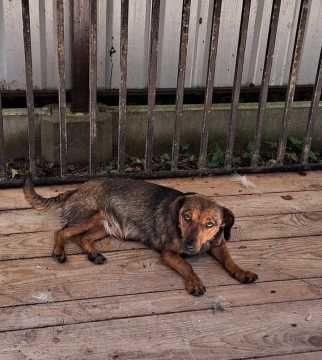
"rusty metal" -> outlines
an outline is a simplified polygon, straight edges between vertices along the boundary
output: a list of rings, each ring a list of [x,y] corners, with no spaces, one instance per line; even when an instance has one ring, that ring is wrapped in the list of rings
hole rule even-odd
[[[289,123],[289,115],[291,107],[293,103],[294,96],[298,74],[300,66],[300,63],[303,46],[306,27],[309,9],[309,0],[302,0],[301,2],[298,20],[294,46],[288,84],[287,92],[286,101],[283,114],[281,135],[278,146],[277,153],[277,164],[283,164],[286,148]]]
[[[147,126],[146,132],[145,153],[145,169],[149,174],[152,170],[153,147],[154,143],[154,122],[155,116],[154,112],[156,93],[157,69],[158,42],[159,32],[160,3],[160,0],[152,0],[151,24],[150,39],[149,61],[148,72],[148,103]]]
[[[71,107],[71,111],[76,112],[88,112],[89,110],[89,63],[89,30],[90,12],[91,0],[69,0],[70,2],[72,35],[71,39],[72,71]]]
[[[189,24],[190,12],[191,0],[183,0],[182,13],[181,22],[180,43],[179,57],[178,70],[177,80],[176,101],[176,114],[175,123],[172,146],[172,161],[171,166],[173,170],[177,169],[178,165],[178,161],[180,148],[180,140],[183,112],[184,91],[185,77],[186,66],[187,50],[188,42]]]
[[[129,4],[129,0],[121,0],[121,10],[120,51],[120,80],[119,103],[119,116],[118,139],[118,170],[121,174],[124,170],[126,155],[125,143],[126,135],[125,133],[126,129],[126,122],[127,110],[126,106],[127,100],[127,67],[128,45],[128,20]]]
[[[3,178],[5,178],[5,168],[6,170],[5,163],[5,158],[4,139],[4,128],[3,123],[2,104],[2,96],[0,91],[0,179]]]
[[[213,7],[212,22],[211,35],[209,51],[208,66],[205,98],[203,115],[201,135],[200,144],[200,150],[198,162],[198,168],[205,168],[207,165],[208,134],[208,118],[211,111],[214,83],[217,51],[219,34],[220,20],[222,0],[216,0]]]
[[[272,6],[268,38],[262,79],[261,86],[259,102],[257,114],[257,118],[253,151],[251,163],[251,166],[256,167],[258,162],[260,151],[264,118],[267,100],[273,59],[277,30],[278,23],[281,3],[281,0],[274,0]]]
[[[96,167],[97,133],[97,126],[96,122],[97,112],[97,0],[90,0],[90,15],[89,38],[89,111],[90,129],[89,133],[90,137],[89,152],[89,174],[94,176]]]
[[[225,167],[230,168],[232,167],[232,161],[234,146],[236,128],[238,111],[239,105],[239,97],[240,93],[245,52],[249,19],[251,3],[251,0],[243,0],[241,19],[238,45],[236,61],[234,81],[232,99],[230,118],[229,123],[228,138],[226,150],[225,155]]]
[[[282,134],[278,150],[278,161],[276,166],[258,166],[265,109],[268,98],[269,86],[281,0],[273,0],[270,23],[257,116],[255,140],[252,157],[251,166],[239,167],[232,162],[240,95],[251,0],[243,0],[233,89],[232,90],[228,140],[225,155],[225,167],[213,169],[207,168],[208,122],[212,104],[222,0],[214,0],[213,6],[206,88],[205,90],[200,149],[197,169],[178,169],[181,129],[182,125],[184,97],[189,91],[184,89],[191,0],[183,0],[176,96],[176,118],[173,136],[171,170],[152,170],[155,114],[158,50],[160,13],[160,0],[151,0],[151,20],[149,50],[148,83],[148,108],[147,127],[145,137],[145,162],[144,170],[136,172],[129,172],[125,170],[126,153],[125,148],[127,107],[127,73],[129,0],[121,0],[120,65],[120,90],[111,90],[110,94],[118,94],[119,108],[118,146],[117,170],[109,172],[108,176],[123,176],[135,178],[149,178],[199,176],[229,174],[236,171],[246,173],[285,171],[300,171],[312,169],[322,169],[322,163],[315,164],[309,163],[309,157],[313,131],[317,116],[322,89],[322,50],[321,50],[307,126],[302,156],[299,164],[283,165],[286,143],[290,109],[293,101],[308,14],[309,0],[302,0],[300,8],[287,92],[287,98],[284,110]],[[89,173],[84,176],[67,175],[66,168],[67,137],[66,122],[65,58],[64,41],[64,17],[63,0],[56,0],[59,112],[60,134],[60,177],[36,177],[36,163],[34,109],[30,28],[29,0],[22,0],[23,29],[26,71],[26,87],[28,115],[29,152],[30,170],[37,184],[81,182],[95,176],[96,163],[97,135],[96,127],[97,111],[97,0],[89,0],[71,1],[74,27],[73,56],[81,56],[80,62],[73,63],[73,71],[80,64],[80,69],[84,69],[83,65],[89,64],[87,73],[81,70],[80,76],[82,85],[88,79],[86,86],[89,91],[89,98],[81,96],[79,100],[89,106]],[[21,185],[21,180],[4,178],[6,167],[4,151],[4,133],[0,93],[0,178],[0,187]],[[203,90],[199,90],[199,97],[203,95]],[[82,34],[75,34],[78,29]],[[161,93],[168,90],[158,90]]]
[[[57,0],[56,4],[57,20],[57,46],[58,68],[58,94],[59,108],[58,112],[59,116],[60,142],[60,176],[63,177],[65,173],[66,169],[67,138],[66,113],[66,101],[65,78],[65,58],[64,35],[64,4],[63,0]]]
[[[309,155],[311,147],[312,137],[314,126],[317,119],[318,112],[321,95],[322,85],[322,48],[321,48],[319,60],[317,70],[313,94],[310,108],[309,112],[309,116],[307,124],[306,132],[301,160],[302,164],[308,164]]]
[[[36,144],[35,131],[34,108],[33,88],[32,69],[32,53],[31,46],[30,23],[29,0],[22,0],[22,9],[23,31],[24,52],[25,58],[25,64],[26,86],[26,97],[28,113],[28,137],[29,145],[28,149],[29,161],[29,170],[32,176],[36,176]]]

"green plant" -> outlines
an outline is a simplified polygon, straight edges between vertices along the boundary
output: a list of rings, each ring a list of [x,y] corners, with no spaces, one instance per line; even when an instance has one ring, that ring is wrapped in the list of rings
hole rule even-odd
[[[293,136],[289,136],[287,140],[287,143],[285,155],[285,162],[288,163],[298,163],[300,162],[304,144],[304,140]],[[312,162],[318,162],[320,157],[319,153],[311,150],[309,153],[309,161]]]
[[[210,149],[208,156],[208,166],[211,168],[223,167],[224,165],[224,152],[223,152],[218,144],[214,144]]]

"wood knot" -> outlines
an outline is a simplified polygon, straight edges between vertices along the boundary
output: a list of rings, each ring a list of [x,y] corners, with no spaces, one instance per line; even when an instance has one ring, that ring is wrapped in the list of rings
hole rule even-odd
[[[322,336],[315,335],[317,336],[310,336],[308,340],[310,344],[316,347],[321,347],[322,345]]]

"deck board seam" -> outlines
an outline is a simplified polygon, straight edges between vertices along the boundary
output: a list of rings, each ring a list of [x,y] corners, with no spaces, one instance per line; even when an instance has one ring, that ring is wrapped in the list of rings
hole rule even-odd
[[[270,216],[281,215],[288,215],[303,214],[318,213],[322,213],[322,210],[309,210],[311,211],[303,210],[298,210],[300,211],[280,212],[268,213],[256,215],[241,215],[235,216],[236,219],[240,219],[249,218]],[[27,208],[29,209],[19,209],[3,210],[3,212],[8,212],[8,213],[12,211],[14,212],[18,211],[33,210],[32,208]],[[32,232],[20,232],[22,233],[17,233],[1,234],[0,232],[0,235],[11,235],[27,233],[34,233]],[[39,232],[47,232],[43,230],[38,230],[40,231],[35,231],[36,233]],[[1,209],[0,212],[2,211]],[[51,230],[46,230],[49,231]]]
[[[93,300],[106,299],[111,298],[132,296],[141,295],[146,295],[156,293],[171,293],[181,291],[185,291],[183,287],[182,288],[168,289],[162,290],[158,290],[143,292],[139,292],[119,294],[98,296],[83,298],[74,298],[62,300],[58,300],[44,303],[42,302],[27,303],[11,305],[0,306],[0,310],[3,309],[32,306],[37,306],[41,305],[44,306],[52,304],[67,303],[72,302]],[[283,282],[302,281],[306,283],[311,280],[322,279],[322,274],[321,276],[301,277],[292,277],[287,279],[269,280],[257,281],[256,284],[262,284],[279,282]],[[222,284],[216,285],[212,285],[206,287],[210,289],[212,288],[233,287],[243,286],[244,284],[236,283]],[[309,284],[310,286],[314,287],[317,285]],[[249,286],[254,286],[253,284]],[[239,306],[244,306],[243,304]]]
[[[0,330],[0,334],[7,333],[23,331],[34,330],[48,328],[55,328],[65,326],[74,326],[86,324],[90,324],[104,322],[133,319],[154,317],[157,316],[162,316],[178,314],[189,313],[196,313],[200,312],[213,311],[215,315],[214,310],[212,306],[203,308],[190,310],[183,310],[170,312],[156,313],[137,315],[133,315],[116,317],[112,317],[108,319],[97,319],[90,321],[83,321],[72,323],[65,324],[45,325],[37,327],[37,326],[29,328],[15,329],[4,330]],[[230,306],[228,305],[224,308],[227,309],[249,307],[257,307],[271,305],[290,304],[302,302],[308,302],[321,301],[322,297],[318,297],[320,298],[306,299],[291,300],[276,302],[272,302],[257,304],[232,305]]]
[[[252,242],[252,243],[265,241],[283,239],[295,239],[304,238],[318,237],[322,236],[322,231],[321,233],[306,235],[281,236],[256,239],[251,239],[233,240],[229,241],[229,245],[248,242]],[[135,253],[141,251],[154,252],[153,249],[141,247],[137,248],[129,249],[119,249],[106,251],[102,251],[102,254],[106,255],[110,254],[127,252],[131,252]],[[18,257],[7,259],[1,259],[0,257],[0,262],[20,261],[24,261],[42,259],[52,259],[52,255],[44,255],[40,256],[22,257]],[[81,252],[67,253],[68,257],[82,256],[86,256],[86,253],[79,251]],[[4,235],[0,235],[0,245],[1,243],[1,236],[6,236],[28,234],[33,234],[33,232],[25,232],[27,233],[10,234]],[[49,231],[40,231],[35,233],[46,233]],[[107,241],[103,239],[99,241]]]
[[[263,359],[269,359],[273,357],[278,357],[282,358],[286,356],[293,355],[309,354],[310,353],[322,352],[321,349],[317,349],[317,350],[306,351],[300,352],[302,351],[296,352],[292,352],[278,353],[267,355],[257,355],[249,357],[244,357],[232,358],[227,359],[229,360],[244,360]]]

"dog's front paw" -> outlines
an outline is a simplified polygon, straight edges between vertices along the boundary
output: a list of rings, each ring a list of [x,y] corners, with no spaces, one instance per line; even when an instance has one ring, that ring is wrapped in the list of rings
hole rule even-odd
[[[248,271],[240,270],[234,274],[234,277],[240,282],[245,284],[249,283],[253,283],[254,282],[258,279],[258,275],[257,274],[250,271]]]
[[[52,253],[52,256],[57,262],[62,263],[66,262],[67,258],[64,250],[61,251],[61,250],[54,249]]]
[[[95,251],[88,254],[88,259],[95,264],[99,265],[105,263],[106,259],[101,253]]]
[[[206,291],[206,287],[205,287],[200,279],[196,276],[190,278],[185,281],[185,287],[188,293],[194,296],[199,296],[203,295]]]

